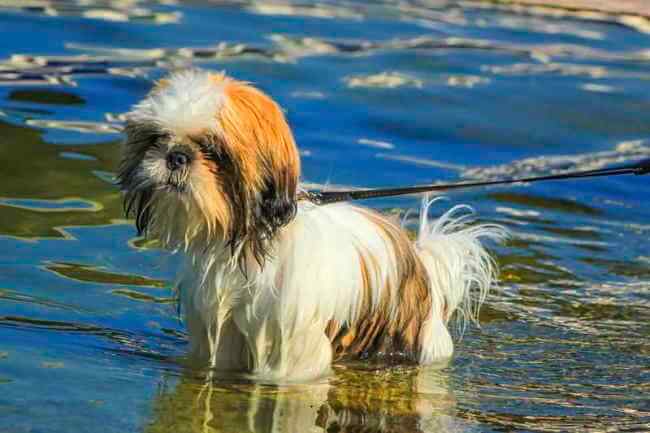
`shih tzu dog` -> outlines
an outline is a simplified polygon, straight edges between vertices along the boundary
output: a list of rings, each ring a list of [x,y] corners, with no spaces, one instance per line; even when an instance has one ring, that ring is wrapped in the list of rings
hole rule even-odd
[[[423,206],[417,240],[410,240],[405,230],[377,212],[345,203],[317,206],[300,189],[300,161],[294,138],[280,107],[271,98],[251,85],[218,73],[187,69],[159,81],[151,91],[128,115],[123,157],[118,178],[125,195],[126,213],[134,216],[138,232],[160,241],[165,248],[183,252],[187,262],[176,283],[190,338],[191,357],[217,370],[246,372],[268,381],[305,380],[327,373],[334,361],[391,357],[424,365],[451,357],[454,345],[447,327],[453,315],[473,319],[495,276],[493,261],[480,244],[480,238],[500,238],[503,232],[496,226],[467,224],[467,215],[457,216],[458,206],[433,222],[427,219],[428,205]]]

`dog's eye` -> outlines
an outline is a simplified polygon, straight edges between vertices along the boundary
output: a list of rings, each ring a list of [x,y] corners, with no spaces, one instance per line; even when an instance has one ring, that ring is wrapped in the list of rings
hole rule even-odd
[[[223,163],[227,156],[226,155],[222,147],[216,146],[211,144],[206,146],[205,148],[201,147],[201,151],[207,160],[213,161],[215,163],[219,164]]]
[[[195,136],[190,136],[192,137],[188,137],[190,141],[198,147],[204,153],[210,150],[210,148],[214,146],[213,145],[212,141],[207,137]]]
[[[226,162],[229,158],[229,157],[222,142],[216,135],[206,135],[190,137],[189,138],[199,149],[205,159],[220,165]]]
[[[168,143],[170,139],[170,135],[165,133],[155,133],[151,135],[150,135],[148,139],[149,144],[150,148],[160,149],[161,148]]]
[[[166,135],[153,133],[154,134],[144,134],[132,135],[128,136],[128,143],[132,146],[145,151],[152,149],[158,149],[162,147],[162,145],[168,141],[168,137]]]
[[[158,133],[160,134],[156,134],[152,137],[152,141],[156,143],[165,143],[169,141],[170,139],[170,135],[165,133]]]
[[[200,150],[205,154],[209,153],[214,147],[212,144],[202,140],[198,140],[200,141],[196,141],[196,143]]]
[[[199,148],[201,152],[206,158],[211,160],[216,161],[220,158],[220,150],[218,145],[212,140],[208,138],[193,138],[192,140]]]

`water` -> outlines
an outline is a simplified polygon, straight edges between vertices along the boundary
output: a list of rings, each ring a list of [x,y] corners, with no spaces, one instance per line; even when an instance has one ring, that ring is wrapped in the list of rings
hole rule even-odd
[[[501,288],[490,296],[481,313],[482,328],[470,327],[458,345],[454,362],[440,368],[375,368],[365,365],[337,367],[334,377],[315,383],[285,387],[221,378],[206,386],[201,373],[181,366],[187,342],[169,287],[179,260],[137,239],[131,223],[123,219],[119,192],[111,183],[118,159],[121,117],[167,69],[193,64],[257,83],[284,106],[302,150],[305,180],[316,184],[386,186],[535,174],[596,167],[650,156],[650,26],[646,19],[554,9],[521,9],[498,3],[428,1],[303,3],[171,1],[4,1],[0,1],[0,250],[0,432],[272,432],[353,432],[650,431],[650,217],[647,178],[629,177],[551,183],[453,193],[436,211],[464,202],[476,207],[480,220],[503,223],[514,235],[506,245],[492,246],[501,266]],[[418,207],[415,197],[368,202],[387,213]]]

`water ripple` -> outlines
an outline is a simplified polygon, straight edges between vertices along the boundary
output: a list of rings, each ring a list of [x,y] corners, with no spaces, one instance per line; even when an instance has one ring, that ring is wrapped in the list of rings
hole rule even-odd
[[[122,132],[122,127],[120,125],[103,122],[62,121],[60,120],[30,119],[25,122],[26,124],[34,127],[56,129],[78,132],[84,133],[103,134],[114,134]]]
[[[491,179],[528,176],[536,176],[546,174],[558,174],[578,170],[589,170],[602,168],[609,165],[633,162],[650,157],[650,141],[643,139],[620,142],[611,150],[571,155],[557,155],[527,158],[501,165],[489,167],[471,167],[463,171],[462,175],[466,178],[486,180]]]
[[[423,82],[418,79],[399,72],[383,72],[378,74],[353,76],[345,77],[344,80],[347,86],[351,88],[361,87],[376,88],[384,88],[413,87],[420,88],[423,86]]]
[[[0,4],[0,8],[12,9],[30,13],[40,14],[52,17],[57,16],[74,16],[92,19],[117,22],[141,22],[153,24],[164,24],[177,23],[183,15],[179,12],[167,12],[157,11],[141,6],[137,6],[138,3],[156,3],[151,1],[133,0],[128,1],[110,0],[58,0],[54,1],[48,0],[3,0]]]
[[[488,245],[498,260],[502,276],[481,311],[482,329],[468,328],[452,363],[437,369],[391,368],[363,363],[335,366],[333,376],[299,388],[262,385],[245,376],[222,376],[181,367],[188,343],[168,284],[178,263],[159,250],[157,244],[137,237],[130,221],[122,219],[122,201],[113,179],[119,163],[118,137],[129,105],[143,96],[151,81],[170,70],[194,65],[228,72],[258,84],[284,106],[301,148],[306,189],[338,189],[527,176],[590,169],[631,162],[650,156],[648,137],[648,14],[613,0],[607,10],[564,7],[584,0],[536,1],[416,0],[359,2],[345,1],[308,2],[273,0],[93,0],[35,1],[0,0],[1,23],[21,34],[0,48],[0,158],[5,163],[0,173],[0,323],[1,405],[0,429],[70,431],[92,430],[98,419],[108,431],[316,431],[431,432],[648,430],[650,287],[647,213],[643,179],[626,177],[597,182],[536,184],[520,190],[480,189],[451,196],[445,204],[472,203],[482,221],[506,225],[513,235],[506,245]],[[417,215],[403,209],[419,205],[416,197],[367,202],[414,227]]]

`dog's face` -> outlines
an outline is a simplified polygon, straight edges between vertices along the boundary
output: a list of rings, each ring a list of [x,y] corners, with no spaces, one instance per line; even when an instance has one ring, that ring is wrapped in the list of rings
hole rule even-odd
[[[267,241],[294,216],[296,209],[296,192],[300,169],[298,153],[289,127],[279,106],[267,96],[251,86],[219,74],[192,70],[174,74],[158,83],[147,97],[129,112],[126,128],[126,140],[118,180],[125,193],[126,214],[135,216],[138,232],[153,238],[158,238],[169,248],[205,247],[218,242],[228,246],[233,253],[246,252],[260,262],[267,253]]]

